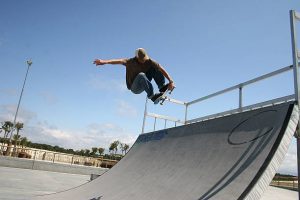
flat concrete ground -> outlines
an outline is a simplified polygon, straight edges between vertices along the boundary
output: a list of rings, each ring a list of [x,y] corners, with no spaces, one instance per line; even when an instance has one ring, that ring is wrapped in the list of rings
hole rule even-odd
[[[38,195],[47,194],[64,190],[80,185],[89,181],[90,177],[89,175],[70,174],[53,172],[43,171],[24,169],[14,168],[0,167],[0,200],[11,200],[30,199],[30,197]]]
[[[89,181],[90,176],[86,175],[71,174],[61,173],[42,171],[23,169],[13,168],[0,167],[0,200],[10,200],[31,199],[29,198],[36,195],[47,194],[65,190],[85,183]],[[297,192],[281,189],[273,187],[269,187],[267,191],[261,200],[296,200],[298,195]]]

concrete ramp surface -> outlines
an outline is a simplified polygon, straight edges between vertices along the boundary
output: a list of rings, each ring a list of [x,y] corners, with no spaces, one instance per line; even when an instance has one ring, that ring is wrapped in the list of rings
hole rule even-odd
[[[69,190],[53,194],[36,197],[33,199],[44,200],[142,200],[223,200],[259,199],[261,195],[269,184],[284,157],[294,133],[298,122],[298,107],[292,103],[284,103],[278,105],[266,107],[254,110],[214,119],[173,128],[140,135],[128,154],[113,168],[98,178],[91,182]]]

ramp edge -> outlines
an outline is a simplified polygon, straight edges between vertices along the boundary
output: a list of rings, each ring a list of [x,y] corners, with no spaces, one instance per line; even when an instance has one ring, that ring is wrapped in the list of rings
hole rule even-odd
[[[262,195],[266,190],[276,173],[280,166],[283,161],[295,132],[298,124],[299,118],[299,107],[296,105],[294,105],[293,108],[289,121],[281,141],[278,148],[275,153],[269,164],[264,172],[258,180],[251,190],[244,199],[247,200],[256,200],[260,199]]]

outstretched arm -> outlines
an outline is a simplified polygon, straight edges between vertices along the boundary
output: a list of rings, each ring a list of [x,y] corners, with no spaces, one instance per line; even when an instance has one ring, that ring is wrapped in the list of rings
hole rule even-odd
[[[171,90],[173,90],[175,87],[174,81],[173,80],[166,70],[160,65],[159,64],[159,69],[165,77],[166,78],[169,80],[169,84],[168,88]]]
[[[94,65],[95,63],[97,67],[99,65],[112,64],[125,64],[127,60],[128,59],[115,59],[105,60],[99,59],[95,59],[93,63]]]

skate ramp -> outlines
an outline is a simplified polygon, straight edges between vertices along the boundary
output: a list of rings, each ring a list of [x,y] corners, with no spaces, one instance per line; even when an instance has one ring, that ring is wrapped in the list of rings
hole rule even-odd
[[[292,103],[285,103],[267,107],[219,118],[140,135],[128,154],[112,169],[93,181],[72,189],[53,194],[35,197],[36,200],[122,200],[224,200],[259,199],[261,195],[269,184],[285,155],[298,123],[298,107]]]

